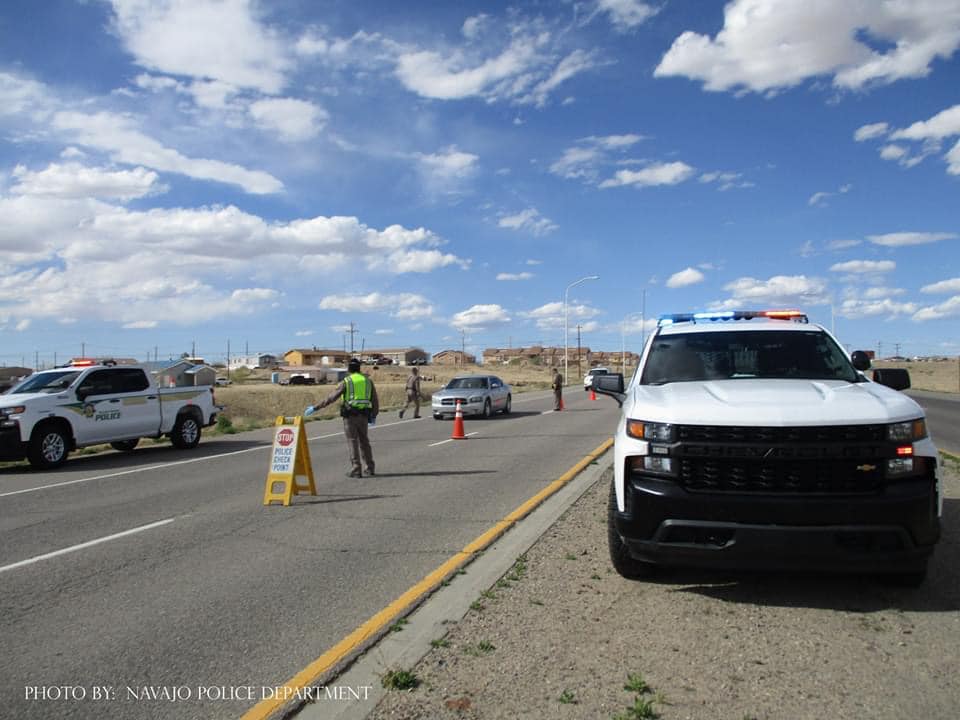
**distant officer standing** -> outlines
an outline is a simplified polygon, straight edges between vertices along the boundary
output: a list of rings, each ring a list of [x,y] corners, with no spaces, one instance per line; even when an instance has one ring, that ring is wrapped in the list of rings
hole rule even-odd
[[[563,378],[558,369],[553,367],[553,373],[552,388],[554,393],[555,405],[555,411],[559,411],[562,410],[562,400]]]
[[[348,364],[348,375],[337,385],[335,390],[316,406],[309,406],[303,414],[307,416],[341,399],[340,413],[343,418],[344,433],[347,440],[351,468],[346,477],[362,478],[361,465],[361,457],[368,476],[375,476],[375,466],[368,434],[368,424],[373,424],[379,412],[379,402],[373,380],[360,372],[361,364],[359,359],[351,358]]]
[[[414,405],[414,419],[420,418],[420,402],[422,397],[421,390],[421,381],[417,367],[413,367],[410,374],[407,379],[405,388],[406,392],[406,402],[403,408],[399,412],[399,417],[402,419],[407,408],[413,403]]]

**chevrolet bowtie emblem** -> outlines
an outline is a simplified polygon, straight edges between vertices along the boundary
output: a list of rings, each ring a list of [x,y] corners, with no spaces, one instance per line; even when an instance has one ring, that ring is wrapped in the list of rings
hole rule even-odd
[[[859,465],[855,468],[859,471],[865,472],[869,472],[873,471],[877,469],[877,465],[867,464]]]

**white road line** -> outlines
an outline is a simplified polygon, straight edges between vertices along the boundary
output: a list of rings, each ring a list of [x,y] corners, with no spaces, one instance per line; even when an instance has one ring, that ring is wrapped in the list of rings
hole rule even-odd
[[[65,554],[73,552],[107,542],[123,537],[155,528],[174,522],[177,518],[173,517],[100,538],[66,548],[48,553],[8,565],[0,567],[0,573],[28,565]]]
[[[455,438],[449,438],[439,442],[433,443],[428,445],[428,447],[438,446],[438,445],[447,443],[452,442]],[[478,434],[479,431],[475,431],[470,433],[465,433],[465,437],[470,437],[474,435]]]

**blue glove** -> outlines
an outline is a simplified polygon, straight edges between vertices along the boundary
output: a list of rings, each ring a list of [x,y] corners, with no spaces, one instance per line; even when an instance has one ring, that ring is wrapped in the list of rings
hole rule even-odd
[[[314,414],[317,410],[314,405],[310,405],[304,410],[303,415],[304,417],[308,417]]]

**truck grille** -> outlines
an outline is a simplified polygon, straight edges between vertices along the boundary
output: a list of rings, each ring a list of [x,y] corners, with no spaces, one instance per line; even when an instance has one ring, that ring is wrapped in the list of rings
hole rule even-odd
[[[886,459],[890,454],[884,425],[793,427],[738,427],[685,425],[676,427],[678,443],[670,450],[676,459],[679,484],[689,491],[776,494],[870,494],[878,492],[883,484]]]

